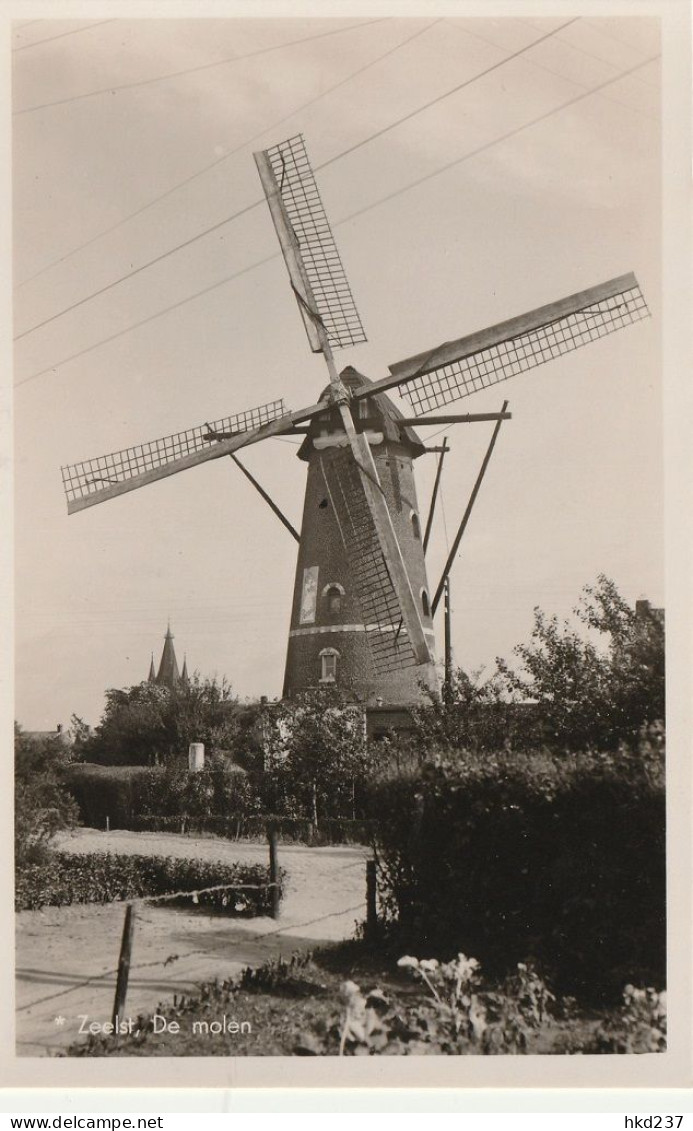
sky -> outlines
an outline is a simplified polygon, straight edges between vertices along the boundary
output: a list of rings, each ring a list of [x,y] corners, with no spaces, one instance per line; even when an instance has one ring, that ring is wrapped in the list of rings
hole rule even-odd
[[[557,15],[450,18],[433,6],[417,17],[160,19],[120,18],[17,19],[12,29],[13,58],[15,617],[15,716],[27,729],[51,729],[75,713],[95,725],[106,689],[144,680],[170,621],[179,660],[205,676],[225,676],[240,697],[281,694],[296,554],[296,544],[230,461],[217,460],[68,517],[59,468],[282,397],[290,408],[312,403],[328,380],[323,360],[310,354],[251,154],[302,132],[369,341],[339,353],[336,360],[378,380],[393,362],[633,270],[653,317],[570,355],[458,403],[459,412],[494,412],[507,397],[514,418],[504,425],[451,575],[454,659],[465,670],[487,672],[531,633],[535,605],[564,618],[600,572],[613,578],[625,598],[664,604],[661,246],[660,31],[657,18],[599,16],[578,3]],[[493,429],[489,423],[451,426],[442,495],[428,556],[429,586],[434,589]],[[300,523],[306,470],[285,438],[247,448],[243,460],[296,526]],[[435,472],[434,456],[417,460],[419,507],[426,514]],[[426,441],[440,443],[444,432],[426,429]]]

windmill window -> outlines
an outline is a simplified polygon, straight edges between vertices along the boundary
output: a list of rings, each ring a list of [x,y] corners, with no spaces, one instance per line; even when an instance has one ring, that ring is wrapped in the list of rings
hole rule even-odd
[[[370,398],[364,398],[359,401],[358,407],[359,419],[367,419],[371,414]]]
[[[422,589],[421,594],[421,600],[423,615],[427,617],[430,616],[430,607],[428,595],[425,589]]]
[[[322,596],[327,600],[327,610],[329,614],[340,614],[342,607],[342,599],[346,593],[344,589],[339,583],[332,583],[325,586],[322,592]]]
[[[320,652],[321,670],[320,683],[335,683],[337,675],[337,665],[339,657],[339,652],[333,648],[324,649]]]
[[[420,523],[418,515],[412,511],[411,514],[411,520],[413,536],[417,540],[421,539]]]

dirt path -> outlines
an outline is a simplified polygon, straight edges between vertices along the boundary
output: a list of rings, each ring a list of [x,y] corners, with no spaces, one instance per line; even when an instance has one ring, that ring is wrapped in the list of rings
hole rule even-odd
[[[259,965],[267,959],[353,936],[355,924],[365,916],[365,847],[309,848],[282,844],[279,863],[288,872],[280,919],[231,920],[196,909],[188,911],[163,905],[138,905],[126,1014],[134,1018],[178,994],[190,992],[200,982],[229,977],[249,965]],[[16,1032],[18,1056],[46,1056],[61,1050],[80,1037],[79,1027],[110,1020],[124,911],[122,903],[46,908],[17,914],[16,951]],[[166,834],[78,830],[58,841],[61,851],[102,851],[167,854],[244,863],[267,862],[268,852],[266,845]]]

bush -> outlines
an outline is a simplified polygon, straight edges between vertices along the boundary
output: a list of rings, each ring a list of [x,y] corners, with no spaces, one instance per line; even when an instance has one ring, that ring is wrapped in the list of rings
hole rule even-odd
[[[373,788],[372,804],[379,817],[380,886],[385,913],[396,925],[403,945],[450,956],[462,949],[483,956],[484,966],[496,974],[505,971],[518,954],[539,962],[559,991],[594,1000],[616,993],[627,982],[665,984],[665,819],[662,752],[646,748],[638,754],[561,756],[548,754],[500,754],[483,759],[466,754],[442,756],[401,777],[382,781]]]
[[[15,837],[15,865],[18,869],[31,864],[39,864],[48,857],[49,843],[56,832],[74,826],[77,819],[77,807],[65,784],[68,753],[58,737],[34,738],[24,733],[19,726],[15,725],[15,790],[14,827]]]
[[[269,913],[271,909],[271,890],[266,886],[269,882],[269,869],[264,865],[243,865],[167,856],[121,855],[106,853],[77,854],[53,852],[45,864],[27,866],[18,875],[15,892],[16,910],[34,910],[47,905],[65,906],[75,903],[101,903],[174,893],[180,891],[195,893],[194,902],[213,907],[229,915],[250,917]],[[230,884],[239,886],[223,892],[196,893],[202,888]],[[257,889],[242,890],[246,885],[259,885]],[[189,896],[182,901],[189,903]]]
[[[282,841],[310,845],[372,844],[376,822],[345,819],[324,819],[319,826],[314,826],[308,819],[277,816],[237,816],[225,817],[212,815],[207,817],[164,817],[156,816],[134,817],[130,826],[134,831],[167,832],[195,835],[214,835],[233,840],[244,839],[265,840],[270,826],[276,830]]]
[[[78,803],[83,822],[90,827],[105,828],[108,817],[110,829],[136,829],[142,827],[142,819],[171,819],[171,828],[179,831],[182,818],[218,815],[226,819],[229,813],[243,817],[258,810],[252,789],[244,772],[213,763],[203,771],[192,773],[181,767],[107,766],[85,763],[71,767],[67,778],[70,790]]]

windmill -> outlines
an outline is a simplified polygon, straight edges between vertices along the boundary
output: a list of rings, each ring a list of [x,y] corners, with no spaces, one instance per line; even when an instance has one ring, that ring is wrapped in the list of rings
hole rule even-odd
[[[420,699],[422,686],[437,687],[432,619],[454,556],[456,544],[432,599],[427,579],[422,536],[412,462],[427,450],[412,427],[494,419],[494,434],[457,538],[458,543],[502,422],[510,417],[505,403],[500,413],[437,415],[436,410],[484,388],[562,356],[649,315],[634,274],[625,275],[474,334],[448,342],[390,366],[388,376],[372,381],[350,366],[338,373],[333,352],[367,340],[318,191],[301,135],[253,155],[312,352],[323,354],[330,381],[315,402],[291,412],[278,400],[176,434],[61,469],[70,514],[208,461],[224,457],[265,439],[288,434],[304,436],[298,455],[309,464],[300,535],[249,473],[239,464],[299,544],[284,688],[286,697],[322,683],[339,685],[363,701],[408,705]],[[412,415],[404,417],[386,394],[394,389],[412,405]]]

